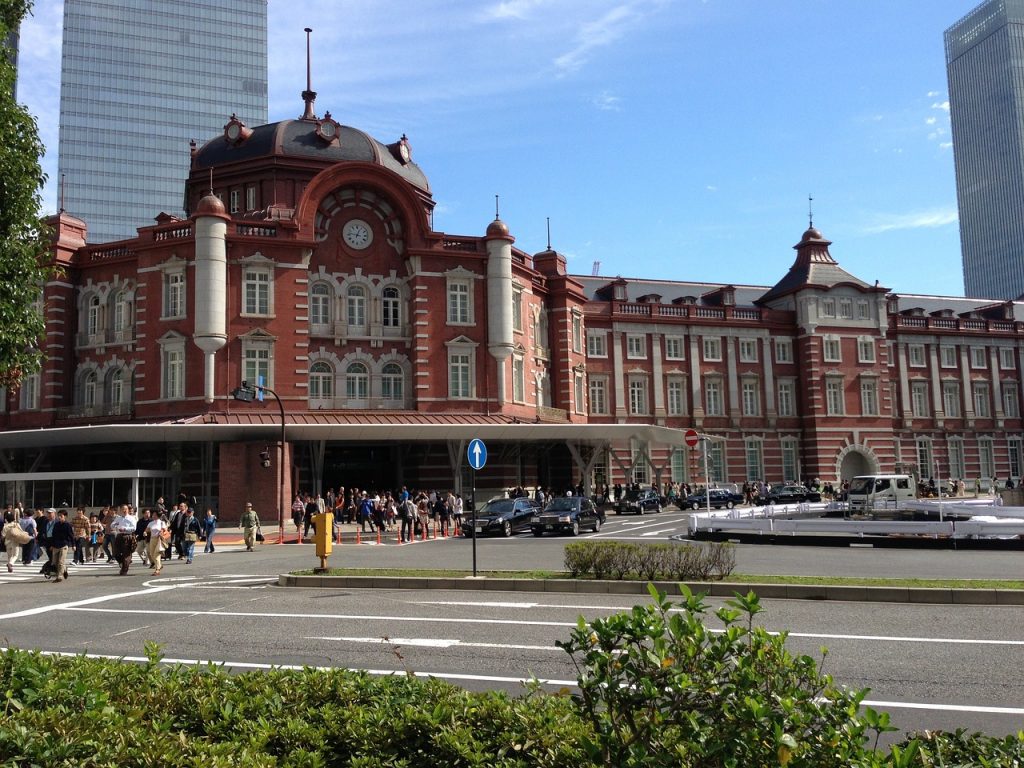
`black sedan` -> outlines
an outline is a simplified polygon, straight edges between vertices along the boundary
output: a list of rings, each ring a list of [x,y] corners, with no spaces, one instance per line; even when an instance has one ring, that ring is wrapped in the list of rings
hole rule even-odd
[[[559,497],[552,500],[543,511],[533,516],[531,522],[531,530],[535,536],[540,536],[547,532],[569,533],[575,537],[583,529],[589,529],[595,532],[599,531],[605,520],[605,513],[596,507],[590,499],[575,496],[573,497]]]
[[[521,497],[517,498],[495,498],[487,502],[476,512],[475,525],[476,535],[498,534],[509,537],[516,533],[530,530],[532,517],[540,511],[540,504],[531,498]],[[471,513],[464,516],[466,522],[462,528],[464,536],[473,537],[473,518]]]
[[[784,504],[789,503],[817,502],[821,502],[821,496],[819,492],[811,490],[801,485],[793,484],[788,484],[774,487],[770,490],[764,503]]]
[[[661,498],[657,492],[652,489],[638,491],[634,490],[627,491],[624,496],[615,503],[616,514],[630,513],[643,514],[648,511],[660,512],[662,507]]]
[[[710,491],[710,506],[716,509],[725,508],[730,509],[743,502],[743,495],[725,489],[713,488]],[[703,490],[697,493],[687,496],[684,502],[684,507],[688,507],[694,510],[705,509],[709,506],[709,499]]]

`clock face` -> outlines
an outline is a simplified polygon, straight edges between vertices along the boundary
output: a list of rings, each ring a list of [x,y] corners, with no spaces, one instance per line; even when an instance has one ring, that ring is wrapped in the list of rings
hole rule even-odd
[[[237,140],[240,134],[240,125],[234,121],[233,123],[229,124],[227,128],[227,137],[233,141]]]
[[[336,124],[332,121],[326,120],[320,124],[320,134],[326,138],[333,138],[336,132]]]
[[[410,161],[411,155],[410,149],[407,143],[403,142],[399,145],[399,151],[402,161],[407,163]]]
[[[373,236],[371,227],[364,221],[358,219],[354,219],[346,223],[342,232],[343,239],[348,246],[354,249],[361,250],[366,248],[371,244]]]

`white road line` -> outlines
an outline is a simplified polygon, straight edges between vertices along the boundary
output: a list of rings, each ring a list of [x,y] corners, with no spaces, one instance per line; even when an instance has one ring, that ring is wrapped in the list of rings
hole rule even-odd
[[[1024,708],[995,707],[971,705],[865,700],[861,704],[872,707],[900,709],[915,709],[935,711],[984,713],[1014,716],[1024,716]],[[406,676],[411,674],[416,677],[489,682],[517,683],[524,684],[530,682],[530,678],[493,676],[401,670],[343,668],[348,671],[381,676]],[[263,670],[296,670],[311,669],[325,671],[341,668],[325,666],[274,664],[206,659],[163,658],[160,662],[167,665],[205,666],[212,664],[229,668]],[[69,657],[83,656],[94,659],[108,659],[146,664],[149,660],[145,657],[131,656],[120,656],[109,654],[83,654],[75,652],[44,651],[36,651],[44,656]],[[540,684],[561,687],[576,688],[577,680],[539,679]],[[0,647],[0,652],[7,652],[8,648]]]
[[[145,626],[138,627],[120,632],[113,634],[112,637],[116,637],[124,635],[149,628],[151,625],[143,625]]]
[[[0,614],[0,621],[8,619],[37,615],[59,610],[90,610],[81,606],[93,605],[113,600],[136,596],[147,596],[176,588],[169,585],[167,586],[158,586],[143,590],[105,595],[67,603],[42,606],[6,614]]]
[[[575,627],[577,622],[565,622],[489,619],[363,615],[341,614],[256,612],[202,611],[185,611],[149,609],[115,609],[80,607],[74,604],[59,606],[62,610],[119,614],[172,615],[207,616],[237,618],[300,618],[334,620],[348,620],[431,623],[462,624],[491,624],[495,625]]]
[[[524,650],[554,651],[565,652],[554,645],[497,644],[491,643],[466,642],[458,639],[450,638],[405,638],[383,637],[349,637],[313,636],[303,638],[309,640],[317,640],[398,646],[440,648],[448,648],[455,647]]]

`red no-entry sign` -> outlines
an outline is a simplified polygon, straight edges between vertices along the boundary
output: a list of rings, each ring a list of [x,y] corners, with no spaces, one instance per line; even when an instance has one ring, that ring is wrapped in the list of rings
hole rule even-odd
[[[697,446],[699,439],[699,435],[697,431],[693,429],[688,429],[685,434],[684,440],[687,446],[692,448]]]

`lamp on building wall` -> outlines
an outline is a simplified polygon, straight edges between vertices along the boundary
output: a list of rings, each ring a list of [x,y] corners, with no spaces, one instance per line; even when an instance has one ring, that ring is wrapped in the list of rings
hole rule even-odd
[[[280,451],[278,466],[278,480],[279,484],[277,501],[279,529],[279,543],[283,543],[284,537],[284,510],[286,505],[284,499],[285,488],[284,465],[286,446],[286,425],[285,414],[282,401],[273,390],[261,384],[253,384],[243,381],[241,386],[233,390],[231,394],[234,399],[243,402],[252,402],[258,399],[262,402],[264,393],[272,395],[277,403],[281,420]],[[271,464],[269,446],[260,452],[261,467],[269,468]]]

